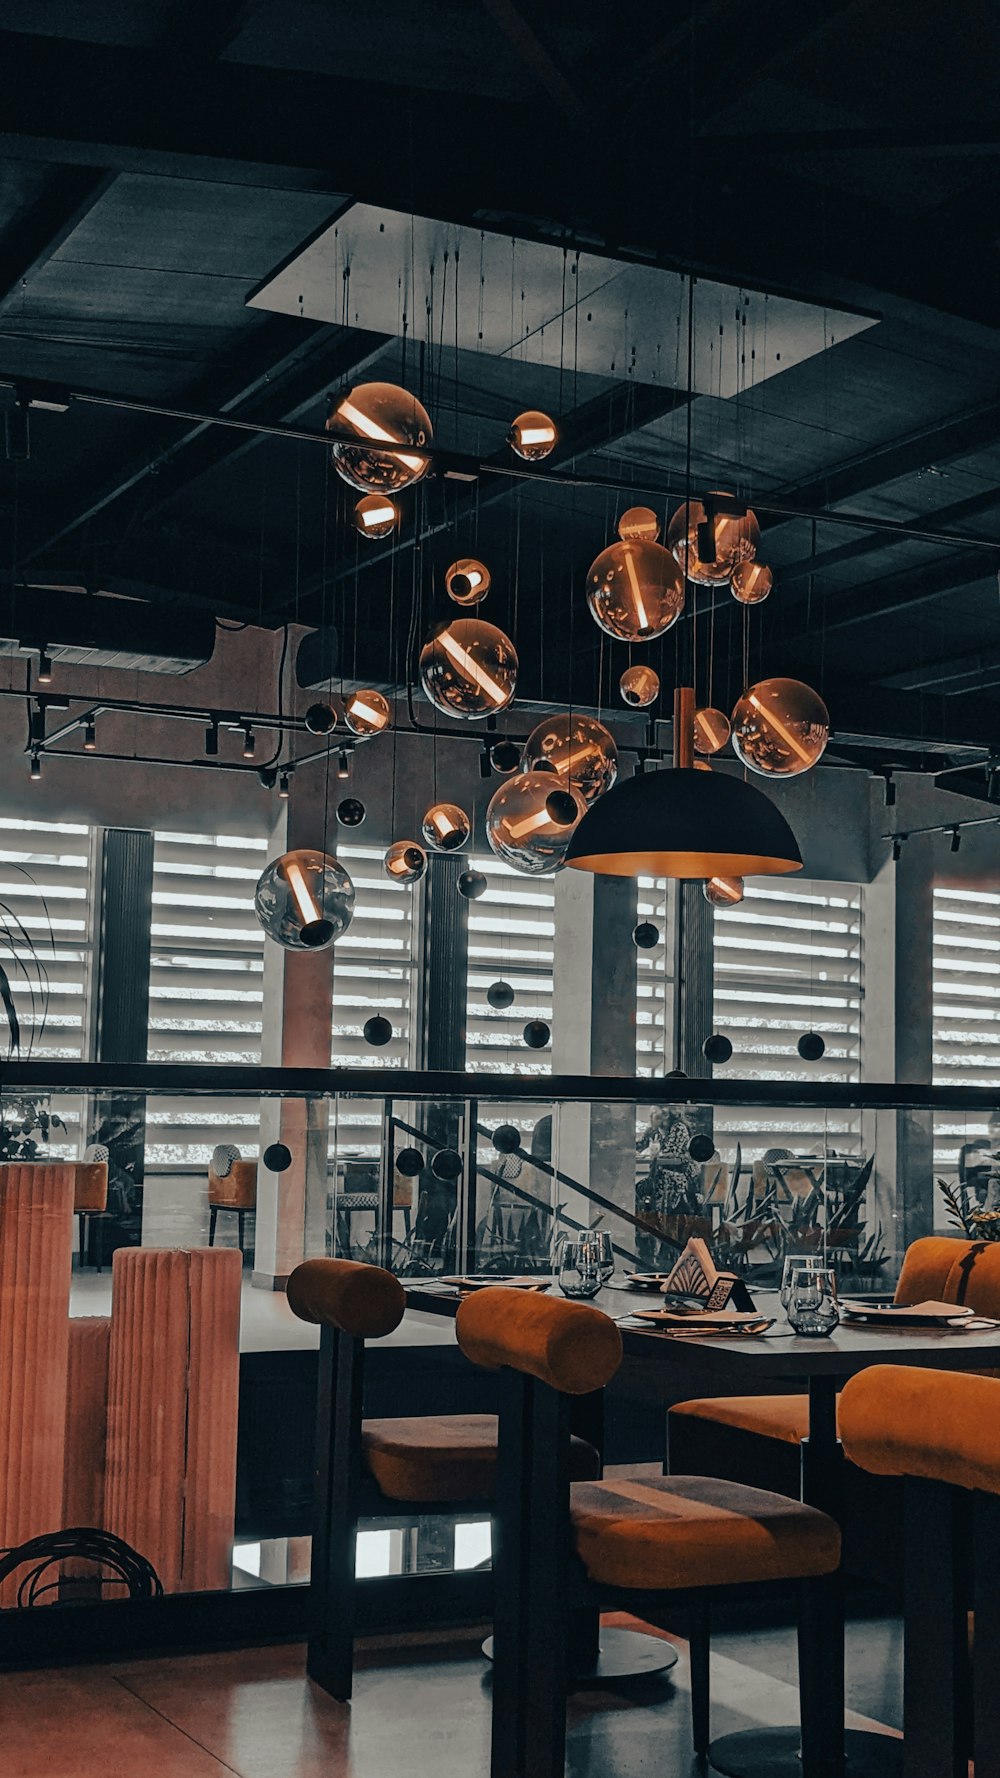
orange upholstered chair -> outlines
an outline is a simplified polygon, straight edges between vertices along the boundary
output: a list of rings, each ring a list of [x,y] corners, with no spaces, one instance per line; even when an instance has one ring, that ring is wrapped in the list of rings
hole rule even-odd
[[[840,1399],[839,1426],[847,1455],[856,1466],[875,1475],[903,1479],[906,1540],[904,1575],[904,1736],[919,1756],[911,1768],[934,1778],[965,1778],[972,1757],[977,1778],[997,1778],[1000,1773],[1000,1706],[996,1676],[1000,1637],[1000,1381],[996,1377],[885,1365],[872,1367],[846,1383]],[[975,1610],[969,1721],[969,1606]]]
[[[468,1298],[459,1306],[456,1327],[460,1347],[471,1362],[500,1372],[501,1399],[495,1585],[492,1778],[530,1772],[533,1778],[562,1778],[565,1756],[565,1704],[569,1672],[569,1622],[573,1611],[626,1608],[655,1623],[686,1616],[691,1640],[694,1747],[699,1755],[709,1751],[707,1596],[716,1587],[743,1589],[769,1583],[801,1582],[800,1667],[802,1698],[802,1778],[829,1770],[824,1759],[843,1731],[842,1638],[834,1576],[839,1564],[840,1536],[836,1524],[822,1513],[781,1496],[711,1479],[678,1476],[572,1483],[568,1463],[570,1398],[606,1386],[620,1365],[622,1340],[615,1322],[594,1307],[497,1287]]]
[[[106,1214],[108,1190],[108,1167],[107,1150],[102,1146],[94,1145],[86,1151],[84,1160],[74,1163],[74,1212],[79,1218],[79,1248],[81,1265],[88,1255],[91,1217]]]
[[[210,1211],[209,1245],[214,1246],[218,1213],[222,1210],[235,1212],[238,1220],[238,1247],[243,1252],[245,1248],[245,1220],[247,1212],[256,1210],[257,1176],[257,1164],[255,1160],[243,1159],[236,1148],[230,1145],[218,1145],[213,1152],[208,1171],[208,1196]]]
[[[728,1444],[742,1474],[747,1464],[754,1473],[756,1455],[737,1440],[714,1434],[716,1429],[724,1429],[725,1434],[740,1433],[794,1447],[796,1453],[808,1430],[808,1402],[805,1394],[704,1398],[689,1400],[671,1407],[669,1418],[669,1467],[687,1467],[691,1454],[705,1446],[721,1455]],[[932,1236],[915,1240],[905,1254],[894,1299],[901,1304],[932,1300],[966,1304],[982,1315],[1000,1315],[1000,1245]]]
[[[406,1307],[403,1287],[393,1274],[374,1266],[346,1260],[318,1259],[304,1262],[294,1269],[286,1286],[289,1305],[300,1319],[321,1326],[318,1410],[318,1464],[312,1564],[313,1613],[308,1652],[309,1675],[339,1700],[351,1697],[354,1626],[354,1550],[358,1518],[433,1512],[461,1513],[492,1508],[496,1492],[497,1418],[486,1413],[362,1420],[364,1347],[366,1340],[385,1337],[399,1325]],[[600,1453],[583,1439],[572,1439],[568,1458],[574,1477],[593,1479],[601,1474]]]

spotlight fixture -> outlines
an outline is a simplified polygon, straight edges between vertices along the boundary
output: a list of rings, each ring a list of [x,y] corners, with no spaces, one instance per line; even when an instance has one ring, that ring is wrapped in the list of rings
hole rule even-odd
[[[952,831],[950,846],[950,852],[955,853],[959,852],[961,841],[961,832],[960,828],[956,826]]]
[[[884,806],[888,807],[896,804],[896,785],[892,773],[887,771],[884,775],[884,784],[885,788],[884,801]]]
[[[30,460],[30,432],[29,403],[17,396],[13,404],[7,411],[4,418],[5,436],[5,454],[8,462],[24,462]]]
[[[96,750],[96,726],[94,718],[91,717],[86,720],[84,727],[83,749],[92,752]]]
[[[278,782],[278,797],[286,801],[290,795],[290,779],[287,771],[281,771]]]
[[[255,752],[255,739],[254,732],[248,724],[244,729],[243,758],[247,760],[253,759]]]
[[[339,780],[347,780],[350,776],[350,755],[347,749],[342,747],[338,755],[337,776]]]
[[[205,734],[205,750],[206,756],[213,757],[217,756],[219,752],[219,725],[217,720],[213,718],[206,729]]]
[[[492,773],[492,759],[491,750],[488,742],[484,742],[479,757],[479,767],[480,779],[489,780]]]
[[[45,646],[39,648],[39,654],[37,674],[37,680],[39,684],[46,685],[52,683],[52,662]]]
[[[897,862],[901,859],[902,845],[902,840],[899,838],[894,838],[892,842],[892,858],[893,862]]]
[[[41,772],[40,757],[37,751],[32,751],[31,755],[29,776],[32,781],[39,781],[41,777]]]

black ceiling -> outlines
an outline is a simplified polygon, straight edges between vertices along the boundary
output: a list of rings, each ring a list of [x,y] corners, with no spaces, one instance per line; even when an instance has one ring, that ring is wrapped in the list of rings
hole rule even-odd
[[[0,37],[0,377],[80,386],[168,406],[320,428],[327,391],[353,379],[404,374],[398,338],[248,309],[248,295],[353,199],[663,264],[874,315],[877,325],[727,401],[698,397],[690,414],[693,486],[726,486],[811,516],[762,519],[776,583],[751,643],[761,671],[800,673],[852,708],[854,732],[995,738],[991,688],[1000,685],[1000,327],[1000,102],[994,82],[999,14],[979,3],[702,0],[696,7],[569,0],[387,0],[374,10],[337,0],[284,0],[281,5],[6,0]],[[566,696],[583,657],[599,664],[600,638],[581,609],[581,577],[612,529],[620,502],[608,488],[516,485],[484,475],[471,489],[430,477],[413,503],[395,560],[354,536],[350,500],[319,447],[75,403],[66,414],[33,412],[30,461],[0,465],[0,560],[22,578],[116,587],[264,623],[337,621],[349,674],[405,674],[414,597],[418,631],[440,605],[440,568],[470,542],[509,571],[493,613],[515,625],[533,696]],[[688,404],[680,389],[581,376],[464,351],[420,361],[411,348],[406,381],[430,395],[443,441],[479,451],[525,405],[556,413],[564,442],[551,467],[678,486],[687,468]],[[739,613],[727,595],[716,615],[717,702],[734,690],[741,672]],[[822,512],[894,520],[958,538],[943,545],[823,521]]]

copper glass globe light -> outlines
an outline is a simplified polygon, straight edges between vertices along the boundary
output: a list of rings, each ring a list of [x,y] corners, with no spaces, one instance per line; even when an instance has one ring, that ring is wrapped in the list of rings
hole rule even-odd
[[[632,776],[592,804],[572,833],[564,861],[570,867],[595,873],[626,877],[648,875],[684,880],[781,874],[803,868],[796,839],[783,815],[761,791],[725,771],[697,770],[693,757],[694,692],[683,686],[674,695],[674,768]]]
[[[403,839],[392,843],[386,850],[383,860],[383,866],[385,873],[391,880],[401,884],[411,884],[419,880],[425,873],[427,866],[427,855],[423,847],[415,841]]]
[[[737,905],[743,901],[745,892],[743,879],[738,877],[712,877],[703,884],[703,894],[705,899],[712,907],[721,908]]]
[[[346,726],[358,737],[365,738],[384,731],[389,725],[391,712],[388,700],[379,692],[367,688],[352,692],[345,701],[344,718]]]
[[[478,619],[459,618],[439,626],[424,645],[419,660],[419,672],[422,686],[430,702],[444,714],[472,719],[496,713],[508,706],[513,699],[519,661],[513,643],[501,630]]]
[[[732,573],[731,588],[734,598],[742,604],[749,605],[760,603],[768,596],[773,586],[773,571],[763,562],[748,559],[738,562]]]
[[[351,878],[337,859],[323,852],[302,848],[285,854],[267,864],[256,885],[254,897],[255,914],[265,933],[282,947],[294,950],[320,950],[328,947],[348,929],[354,914],[355,892]]]
[[[626,541],[657,541],[660,533],[660,521],[656,513],[650,508],[643,506],[636,506],[626,510],[619,519],[617,527],[619,538]]]
[[[548,771],[527,771],[505,781],[494,794],[487,809],[486,822],[488,843],[495,855],[514,868],[527,874],[538,874],[560,868],[574,829],[586,807],[575,791],[566,788]]]
[[[659,676],[654,669],[645,665],[636,665],[626,669],[621,675],[619,687],[623,702],[635,708],[645,708],[655,702],[660,693],[660,681]]]
[[[398,522],[400,511],[386,495],[368,494],[358,501],[354,510],[354,523],[361,535],[376,540],[384,538],[392,532]]]
[[[594,561],[587,577],[587,597],[592,616],[606,633],[617,639],[632,642],[653,640],[667,631],[684,609],[684,587],[682,575],[670,552],[654,541],[622,541],[608,546]]]
[[[430,464],[428,457],[405,451],[393,452],[374,448],[377,444],[431,446],[433,435],[429,417],[420,402],[405,390],[389,383],[368,383],[357,386],[334,399],[326,422],[327,431],[352,435],[362,443],[354,444],[341,437],[331,446],[331,456],[340,477],[363,492],[386,494],[397,492],[424,477]]]
[[[468,842],[471,832],[471,823],[468,814],[458,805],[445,802],[438,802],[428,807],[421,824],[422,839],[428,847],[441,852],[454,852],[462,849]]]
[[[829,715],[823,700],[811,688],[796,680],[777,678],[760,682],[744,693],[733,711],[733,745],[739,760],[751,770],[763,776],[797,776],[814,767],[822,756],[829,738]]]
[[[526,771],[553,768],[561,780],[588,804],[611,788],[618,776],[617,746],[609,730],[598,720],[587,715],[558,714],[545,719],[534,728],[524,747],[523,764]]]
[[[463,558],[452,563],[445,573],[445,588],[448,595],[457,605],[468,608],[476,606],[486,598],[491,586],[491,576],[488,568],[480,561],[470,558]]]
[[[683,503],[672,516],[668,529],[667,544],[688,579],[700,584],[715,585],[729,581],[738,563],[754,557],[759,539],[759,524],[753,512],[739,504],[733,495],[718,490],[705,495],[704,500]]]
[[[693,741],[695,750],[702,755],[714,755],[724,747],[730,738],[731,726],[729,719],[723,711],[710,707],[702,707],[695,712],[693,727]]]
[[[516,417],[508,433],[508,442],[517,456],[526,461],[533,462],[546,458],[554,449],[558,436],[556,428],[550,417],[538,410],[529,410]]]

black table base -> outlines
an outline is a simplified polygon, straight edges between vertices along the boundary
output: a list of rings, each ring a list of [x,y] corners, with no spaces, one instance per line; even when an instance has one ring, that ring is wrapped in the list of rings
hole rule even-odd
[[[726,1778],[803,1778],[798,1727],[741,1731],[712,1742],[708,1758],[712,1769]],[[845,1732],[844,1778],[895,1778],[902,1772],[903,1742],[901,1738],[876,1732],[850,1729]]]
[[[601,1627],[598,1653],[595,1660],[579,1669],[573,1676],[572,1684],[573,1690],[586,1690],[606,1682],[645,1678],[667,1673],[677,1664],[677,1650],[667,1640],[638,1631]],[[483,1644],[483,1652],[487,1659],[492,1659],[494,1641],[491,1636]]]

